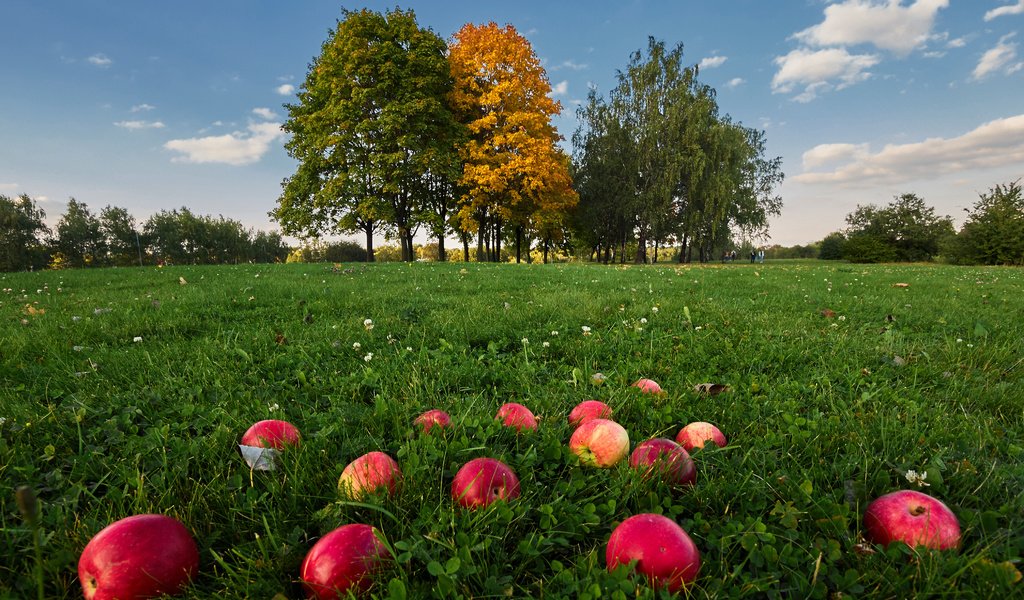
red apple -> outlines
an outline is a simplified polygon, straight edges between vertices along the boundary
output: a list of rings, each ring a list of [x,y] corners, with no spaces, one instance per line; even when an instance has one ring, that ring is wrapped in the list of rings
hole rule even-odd
[[[452,496],[462,507],[473,508],[484,507],[499,499],[510,500],[519,496],[520,492],[519,481],[512,469],[499,460],[490,458],[476,458],[467,463],[456,473],[452,485]]]
[[[570,450],[579,457],[582,464],[589,466],[610,467],[618,463],[629,451],[629,438],[625,429],[616,422],[605,419],[593,419],[579,426],[570,438]]]
[[[322,537],[310,550],[302,563],[300,577],[308,597],[320,600],[334,600],[340,597],[348,597],[347,593],[350,589],[354,592],[365,592],[373,583],[372,574],[381,568],[386,560],[392,557],[373,526],[364,524],[348,524],[334,530]]]
[[[655,381],[650,379],[642,378],[633,384],[633,387],[637,387],[644,393],[658,395],[664,393],[660,385]]]
[[[499,408],[495,418],[502,420],[505,426],[514,427],[519,431],[525,430],[537,430],[537,422],[535,416],[528,408],[521,404],[515,403],[506,403]]]
[[[693,485],[696,479],[696,468],[693,461],[685,449],[668,438],[655,438],[643,442],[636,447],[630,457],[629,463],[631,467],[643,470],[645,476],[656,474],[669,483],[675,485]]]
[[[676,592],[696,579],[700,568],[700,552],[686,532],[673,519],[657,514],[638,514],[623,521],[612,533],[606,549],[606,561],[609,572],[619,565],[636,561],[635,571],[646,576],[654,587],[667,587],[670,592]]]
[[[570,425],[578,426],[588,421],[598,418],[610,419],[612,415],[612,409],[605,403],[595,400],[587,400],[578,404],[569,414],[568,418]]]
[[[248,446],[270,448],[282,450],[289,446],[297,446],[300,442],[300,435],[298,429],[290,423],[282,420],[263,420],[254,424],[246,431],[241,440],[241,445]]]
[[[157,514],[141,514],[119,520],[107,526],[92,538],[85,547],[78,562],[78,574],[86,600],[136,600],[180,593],[197,573],[199,558],[197,546],[188,530],[174,518]]]
[[[434,409],[423,413],[416,418],[414,422],[416,425],[422,427],[423,433],[429,433],[435,427],[442,429],[449,427],[451,424],[451,419],[448,413],[439,409]]]
[[[353,499],[359,499],[384,488],[393,495],[402,476],[400,469],[395,460],[385,453],[377,451],[372,451],[357,458],[346,466],[339,480],[338,486],[342,493]]]
[[[719,447],[724,447],[728,444],[725,436],[715,425],[705,422],[693,422],[683,427],[676,436],[676,442],[683,446],[687,451],[691,451],[695,448],[703,448],[708,441],[712,442]]]
[[[864,525],[867,531],[867,538],[874,542],[886,546],[895,541],[900,541],[911,547],[920,546],[927,548],[941,550],[956,548],[960,540],[960,528],[957,517],[943,502],[926,494],[912,490],[902,490],[883,495],[869,504],[864,515]]]

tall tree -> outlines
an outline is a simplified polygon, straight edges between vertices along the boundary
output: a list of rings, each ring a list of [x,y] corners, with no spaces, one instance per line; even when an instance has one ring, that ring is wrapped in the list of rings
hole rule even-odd
[[[561,111],[561,105],[550,97],[551,89],[546,73],[528,41],[509,24],[502,28],[492,22],[485,25],[466,24],[455,36],[448,53],[455,84],[451,99],[456,115],[468,128],[468,138],[460,147],[463,169],[460,181],[463,190],[459,210],[459,222],[478,236],[478,261],[483,259],[485,245],[491,247],[490,260],[499,260],[503,226],[511,225],[519,248],[524,234],[544,200],[558,199],[560,206],[575,205],[575,194],[571,189],[567,166],[555,144],[561,139],[551,119]]]
[[[987,193],[981,194],[979,199],[969,212],[969,216],[958,237],[959,245],[968,262],[995,265],[1024,265],[1024,195],[1019,181],[1004,184],[997,185]]]
[[[47,260],[43,237],[50,232],[45,223],[45,211],[29,196],[24,194],[16,198],[0,195],[0,271],[13,271],[45,267]]]
[[[99,218],[88,209],[87,205],[72,198],[68,202],[65,213],[57,224],[54,245],[55,249],[63,254],[69,265],[74,267],[106,265],[106,244],[102,232]]]
[[[912,193],[906,193],[895,197],[893,201],[884,207],[872,205],[858,205],[855,211],[846,216],[848,240],[844,247],[845,258],[857,262],[878,262],[886,260],[909,261],[929,261],[938,253],[940,241],[954,233],[951,217],[936,215],[934,207],[927,206],[923,199]]]
[[[126,266],[136,264],[142,265],[141,244],[135,220],[125,208],[115,207],[109,205],[101,210],[99,217],[100,231],[104,238],[110,262],[118,266]]]
[[[300,161],[295,175],[285,180],[278,206],[271,214],[288,234],[312,238],[324,233],[361,231],[366,235],[368,261],[373,259],[373,235],[379,231],[400,238],[405,260],[413,259],[412,238],[436,179],[454,176],[451,167],[458,127],[445,101],[452,85],[444,41],[431,31],[418,26],[413,12],[398,9],[382,14],[367,9],[345,12],[311,65],[296,104],[287,105],[289,117],[282,128],[293,136],[285,145],[290,155]]]

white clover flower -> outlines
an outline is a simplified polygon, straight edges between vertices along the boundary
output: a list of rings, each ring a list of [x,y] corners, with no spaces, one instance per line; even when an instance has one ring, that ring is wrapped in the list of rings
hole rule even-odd
[[[581,327],[582,331],[582,335],[587,336],[591,335],[591,328],[585,325]]]
[[[641,318],[640,321],[641,324],[645,324],[647,323],[647,319],[645,318]]]
[[[846,316],[844,315],[840,315],[838,318],[839,321],[844,321],[846,320]]]
[[[550,347],[550,342],[546,341],[545,340],[542,344],[542,347],[546,348]]]
[[[414,348],[406,346],[406,351],[411,352],[414,350],[412,349]]]
[[[560,331],[554,330],[552,331],[551,332],[551,336],[558,336]]]
[[[956,341],[957,344],[963,343],[963,339],[961,338],[957,338]]]
[[[364,319],[363,324],[364,328],[368,331],[370,331],[374,328],[374,324],[372,320],[370,319]]]
[[[655,306],[651,309],[653,313],[657,313],[659,312],[659,308],[656,306]]]
[[[274,403],[274,404],[269,405],[268,410],[269,408],[269,412],[273,412],[279,409],[280,408],[278,403]]]
[[[701,331],[703,328],[703,326],[697,326],[693,329],[695,329],[695,331]]]
[[[358,342],[354,342],[352,346],[354,351],[355,350],[357,351],[361,349],[361,344]]]
[[[925,481],[927,476],[927,472],[919,474],[914,470],[908,470],[905,475],[905,476],[909,483],[918,485],[920,487],[926,487],[931,485]]]
[[[528,345],[529,343],[529,339],[525,337],[520,341],[525,345]]]
[[[7,419],[3,417],[0,417],[0,426],[1,426],[5,423]]]
[[[143,341],[143,338],[140,336],[135,336],[133,339],[133,343],[139,343]]]
[[[369,362],[373,359],[374,355],[372,352],[366,354],[363,358],[364,362]]]

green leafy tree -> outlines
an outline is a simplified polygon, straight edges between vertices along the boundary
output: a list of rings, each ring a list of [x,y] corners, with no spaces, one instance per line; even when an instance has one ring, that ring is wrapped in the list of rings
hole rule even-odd
[[[60,252],[71,267],[98,266],[106,264],[106,242],[101,230],[100,219],[88,209],[87,205],[70,198],[64,214],[56,226],[53,244],[54,250]]]
[[[108,205],[101,210],[99,217],[100,232],[103,237],[107,250],[109,263],[118,266],[138,265],[142,262],[141,251],[141,242],[134,217],[128,213],[127,209]]]
[[[960,254],[967,262],[994,265],[1024,265],[1024,195],[1019,181],[997,185],[985,194],[981,194],[979,199],[969,212],[968,218],[957,237],[958,241],[957,246]]]
[[[433,193],[457,175],[454,145],[460,131],[445,100],[453,86],[443,40],[430,30],[418,26],[413,12],[396,9],[383,15],[366,9],[359,11],[346,11],[311,65],[296,104],[287,105],[289,117],[282,128],[292,135],[285,148],[299,163],[296,173],[283,183],[283,193],[271,216],[281,224],[286,234],[313,238],[327,233],[365,233],[368,259],[373,260],[373,234],[380,232],[400,239],[403,259],[413,260],[412,238],[425,213],[440,214],[440,222],[431,223],[433,233],[444,232],[446,207],[438,211]],[[446,188],[441,195],[450,199],[455,196]]]
[[[24,194],[16,198],[0,195],[0,271],[12,271],[41,268],[48,263],[48,255],[44,246],[44,237],[50,232],[44,222],[45,213],[32,198]]]
[[[844,253],[844,248],[846,241],[846,236],[840,232],[833,232],[825,237],[820,243],[819,258],[825,260],[842,260]]]
[[[854,212],[847,215],[847,258],[856,262],[881,262],[864,260],[867,256],[899,261],[928,261],[938,254],[940,241],[954,232],[951,218],[937,216],[933,207],[928,206],[916,194],[906,193],[894,198],[893,202],[884,207],[872,205],[857,206]],[[887,246],[891,251],[883,252],[878,249],[879,245]],[[862,240],[854,242],[854,238],[869,238],[870,242]]]

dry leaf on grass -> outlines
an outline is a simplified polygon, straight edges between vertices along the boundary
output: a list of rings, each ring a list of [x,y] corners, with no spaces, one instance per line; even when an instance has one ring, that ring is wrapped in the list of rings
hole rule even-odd
[[[694,386],[694,391],[699,394],[705,394],[713,396],[730,391],[731,388],[727,385],[710,383],[702,383]]]
[[[181,285],[185,285],[188,283],[185,279],[184,277],[179,277],[179,284]]]
[[[825,308],[827,309],[822,309],[820,313],[823,317],[828,318],[836,318],[836,314],[833,310]]]
[[[900,288],[909,288],[911,284],[905,283],[895,283],[891,286],[893,287]]]

